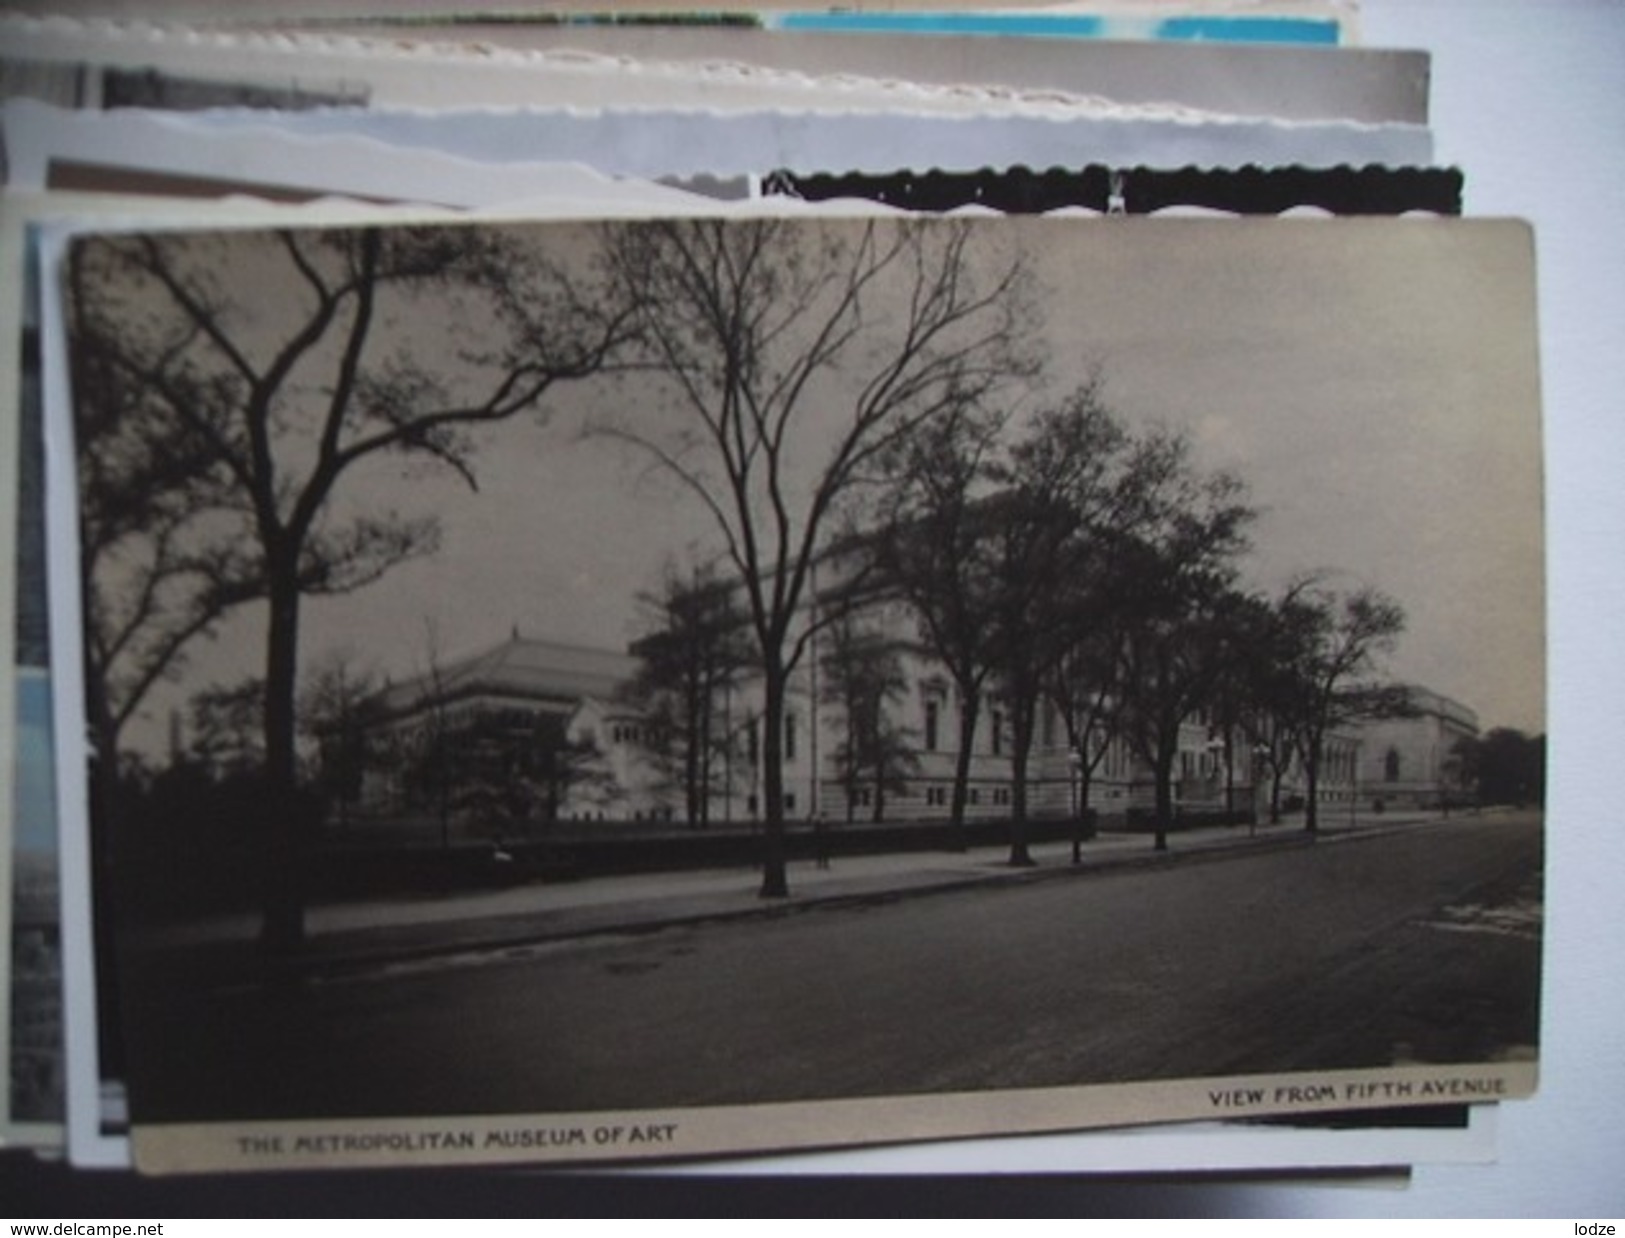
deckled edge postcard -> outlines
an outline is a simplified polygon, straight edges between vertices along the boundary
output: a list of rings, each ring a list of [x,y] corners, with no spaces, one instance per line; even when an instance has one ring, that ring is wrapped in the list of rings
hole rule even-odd
[[[193,807],[153,809],[137,852],[172,831],[194,868],[191,892],[126,886],[120,982],[134,1026],[128,1046],[138,1159],[154,1170],[468,1160],[612,1160],[1525,1096],[1533,1087],[1538,1002],[1539,814],[1491,809],[1477,801],[1500,771],[1477,743],[1479,709],[1494,725],[1540,729],[1540,507],[1531,249],[1526,231],[1503,223],[1270,224],[1267,263],[1255,225],[1075,221],[668,223],[526,228],[360,230],[222,238],[204,232],[154,240],[85,238],[70,309],[81,428],[116,395],[112,463],[139,458],[148,435],[176,415],[198,433],[199,465],[221,469],[172,533],[205,557],[241,613],[217,618],[236,637],[177,673],[167,708],[154,701],[116,775],[137,777],[119,800],[120,814],[178,784],[157,777],[205,762]],[[987,804],[971,816],[998,832],[1031,821],[1011,842],[1010,863],[1028,864],[1028,847],[1087,823],[1085,836],[1073,834],[1082,855],[1108,841],[1140,839],[1178,852],[1186,831],[1269,833],[1300,813],[1307,844],[1268,852],[1295,869],[1288,882],[1327,883],[1298,933],[1275,930],[1273,948],[1334,936],[1327,899],[1404,884],[1371,871],[1390,854],[1412,873],[1422,857],[1449,869],[1472,856],[1459,897],[1406,911],[1354,909],[1347,929],[1378,959],[1335,958],[1295,976],[1276,1008],[1244,1001],[1246,986],[1263,982],[1272,960],[1242,947],[1233,962],[1239,1005],[1221,1001],[1229,1035],[1207,1036],[1188,976],[1157,999],[1191,1022],[1148,1028],[1124,1023],[1134,1046],[1097,1043],[1113,1001],[1132,1009],[1150,981],[1079,980],[1082,968],[1116,943],[1096,927],[1030,997],[1046,994],[1037,1009],[995,968],[984,980],[904,964],[926,991],[891,994],[885,985],[861,988],[861,1001],[839,976],[839,961],[871,960],[918,939],[906,920],[919,912],[942,929],[953,898],[1104,896],[1113,877],[975,882],[975,893],[868,898],[811,915],[773,915],[793,865],[836,871],[854,845],[859,809],[925,827],[965,812],[964,785],[941,768],[948,708],[956,698],[939,651],[911,635],[901,576],[874,596],[857,587],[881,538],[817,462],[848,459],[836,412],[808,413],[795,400],[816,389],[819,408],[899,415],[886,451],[915,448],[946,407],[992,414],[976,522],[1026,510],[1037,467],[1067,424],[1091,447],[1075,496],[1103,498],[1109,476],[1117,496],[1080,527],[1091,531],[1078,548],[1099,571],[1125,570],[1117,596],[1140,618],[1221,581],[1228,589],[1246,547],[1264,546],[1276,591],[1204,594],[1199,610],[1278,613],[1266,643],[1280,661],[1301,642],[1311,665],[1339,639],[1366,631],[1358,656],[1340,671],[1336,718],[1274,779],[1263,731],[1237,750],[1217,722],[1218,697],[1179,715],[1172,766],[1153,759],[1156,710],[1149,687],[1163,625],[1130,621],[1112,662],[1123,674],[1103,699],[1115,703],[1115,729],[1101,750],[1093,807],[1081,783],[1095,740],[1085,735],[1068,759],[1062,724],[1078,722],[1077,702],[1020,722],[1019,672],[1007,665],[977,753]],[[356,273],[390,256],[404,264],[394,288],[422,275],[429,264],[502,254],[456,274],[434,268],[442,293],[411,296],[379,317],[401,336],[386,354],[349,318],[351,361],[338,388],[319,378],[326,356],[318,347],[300,362],[317,368],[274,393],[270,440],[290,452],[287,475],[265,502],[294,500],[300,460],[357,459],[375,442],[459,474],[529,470],[503,510],[483,475],[484,515],[466,503],[414,513],[411,500],[428,501],[422,471],[404,491],[387,468],[348,496],[348,507],[326,499],[299,508],[322,516],[282,585],[242,533],[213,541],[245,516],[244,491],[259,464],[231,452],[241,392],[261,379],[254,350],[275,351],[282,311],[341,288],[354,301]],[[656,775],[673,724],[654,723],[653,698],[637,698],[638,620],[632,612],[663,556],[723,553],[722,596],[751,596],[758,646],[730,688],[758,746],[750,755],[742,730],[697,800]],[[253,688],[251,652],[267,630],[247,617],[265,589],[328,596],[298,639],[396,651],[378,706],[394,711],[395,759],[359,783],[334,771],[322,795],[287,798],[310,767],[287,745],[285,689]],[[459,938],[436,914],[418,918],[423,938],[402,955],[349,954],[337,962],[302,953],[324,892],[342,903],[374,881],[405,884],[465,863],[525,876],[507,909],[518,936]],[[632,906],[601,913],[592,942],[535,930],[553,891],[579,911],[592,882],[658,850],[658,875],[644,893],[656,903],[682,885],[679,856],[696,829],[728,855],[728,835],[765,847],[758,902],[748,880],[733,892],[738,912],[660,927],[639,924]],[[771,454],[791,471],[734,506],[741,520],[790,519],[841,508],[858,523],[789,539],[768,567],[746,549],[747,529],[703,499],[715,469],[729,472],[680,432],[685,400],[704,425],[707,383],[746,384],[717,406],[784,413]],[[851,776],[852,732],[842,748],[841,718],[852,718],[805,675],[835,676],[838,621],[896,629],[892,652],[905,660],[893,743],[915,761],[900,779],[870,785],[867,800]],[[797,339],[801,316],[881,297],[866,308],[871,322],[908,323],[910,313],[885,314],[894,305],[945,313],[943,304],[908,282],[951,273],[948,320],[895,403],[863,376],[887,346],[871,328],[862,349],[819,352],[801,384],[780,384],[782,359],[768,355]],[[569,376],[556,418],[577,435],[492,457],[479,437],[419,438],[472,406],[461,394],[421,425],[411,419],[500,358],[543,347],[517,374]],[[703,364],[704,332],[686,312],[680,259],[703,242],[733,252],[759,242],[765,282],[733,290],[762,296],[757,325],[778,322],[747,371],[728,376]],[[559,681],[543,693],[559,703],[533,708],[524,739],[497,739],[475,708],[455,713],[462,755],[408,772],[431,716],[450,722],[448,684],[471,676],[519,677],[505,688],[483,679],[476,695]],[[254,808],[239,800],[237,840],[206,840],[224,778],[284,770]],[[527,529],[555,529],[559,566],[518,584],[503,542]],[[293,267],[260,287],[270,314],[240,325],[228,288],[213,273]],[[1015,1055],[998,1035],[964,1055],[975,1028],[922,1054],[913,1034],[981,1018],[1014,1020]],[[89,571],[99,614],[131,600],[141,556],[116,558],[110,575]],[[543,762],[508,789],[534,786],[522,806],[477,793],[479,769]],[[60,727],[65,774],[84,810],[85,734],[74,722]],[[522,611],[506,637],[448,636],[455,619]],[[828,995],[786,1015],[767,998],[774,974]],[[1392,1009],[1361,994],[1378,963],[1404,957]],[[1145,957],[1155,971],[1176,969],[1211,930],[1175,937]],[[1245,879],[1241,863],[1213,862],[1154,869],[1159,881],[1200,870],[1216,886]],[[1205,551],[1185,550],[1173,576],[1141,575],[1194,527],[1206,527]],[[1066,388],[1050,403],[992,398],[999,382]],[[1449,995],[1436,992],[1419,943],[1451,956]],[[71,509],[53,508],[54,554],[75,555]],[[687,985],[704,977],[708,956],[733,998],[709,1001]],[[226,913],[257,886],[264,920],[243,938],[240,912]],[[54,435],[71,435],[61,382],[46,385]],[[798,962],[750,977],[747,960],[778,948]],[[1467,988],[1493,1013],[1452,1031]],[[1217,901],[1251,903],[1277,884],[1229,885]],[[75,708],[84,677],[59,676],[58,708]],[[762,582],[794,575],[807,592],[757,596]],[[61,573],[60,615],[78,614],[73,573]],[[1106,538],[1104,513],[1150,503]],[[459,348],[451,325],[485,327],[479,347]],[[106,328],[139,311],[150,328],[130,336]],[[457,318],[436,323],[436,294],[459,297]],[[1084,367],[1059,343],[1088,337],[1093,356]],[[433,789],[458,769],[457,812]],[[547,295],[511,296],[512,279],[536,278]],[[972,318],[1004,330],[970,333],[941,354]],[[1462,963],[1490,959],[1484,977],[1463,979]],[[785,762],[802,762],[807,786],[785,779]],[[339,840],[364,819],[383,834]],[[810,335],[847,344],[855,335],[830,327]],[[297,425],[305,414],[328,426],[313,438]],[[80,514],[97,512],[98,490],[84,491]],[[842,1038],[866,1024],[865,1053]],[[1293,418],[1285,440],[1266,410]],[[64,367],[60,334],[50,343],[52,365]],[[572,514],[550,517],[548,504],[568,500]],[[275,527],[274,508],[259,507],[262,529]],[[640,523],[640,513],[666,511],[665,523]],[[1013,773],[1017,752],[1042,759]],[[1293,313],[1304,294],[1321,313]]]

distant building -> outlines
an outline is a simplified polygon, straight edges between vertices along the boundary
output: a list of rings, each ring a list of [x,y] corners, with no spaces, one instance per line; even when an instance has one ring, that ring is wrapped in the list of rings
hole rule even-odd
[[[1405,809],[1431,809],[1469,802],[1473,798],[1472,773],[1463,751],[1466,743],[1477,738],[1479,729],[1477,714],[1465,705],[1418,685],[1404,685],[1405,712],[1401,716],[1369,720],[1360,728],[1359,798],[1374,810]]]
[[[638,819],[666,812],[665,797],[654,790],[637,746],[642,719],[619,699],[637,664],[627,653],[525,638],[515,629],[510,638],[494,647],[387,687],[367,706],[370,747],[382,756],[370,762],[361,797],[363,808],[384,812],[432,808],[438,796],[466,795],[472,785],[535,782],[533,814],[549,818]]]
[[[362,806],[386,813],[432,809],[437,787],[542,783],[528,812],[536,819],[569,821],[675,821],[684,816],[684,790],[653,756],[649,721],[626,696],[638,659],[627,653],[522,637],[518,632],[490,649],[385,689],[368,710],[377,759],[365,780]],[[839,755],[846,738],[843,711],[819,691],[817,643],[795,675],[783,715],[784,811],[789,820],[868,821],[882,795],[885,821],[929,821],[949,816],[958,743],[958,698],[950,680],[918,646],[900,640],[904,685],[887,706],[892,726],[908,747],[889,786],[843,776]],[[1328,740],[1320,781],[1322,811],[1380,802],[1389,807],[1431,806],[1451,774],[1449,743],[1477,729],[1470,710],[1417,688],[1418,715],[1339,732]],[[1182,729],[1174,790],[1177,809],[1191,814],[1267,812],[1267,777],[1244,738],[1236,734],[1228,750],[1208,717],[1198,713]],[[758,820],[764,815],[760,694],[748,677],[728,687],[718,710],[726,740],[714,759],[708,815],[712,824]],[[1040,708],[1027,782],[1029,816],[1036,820],[1071,818],[1082,795],[1081,763],[1068,746],[1065,722],[1048,702]],[[975,728],[966,810],[970,819],[995,820],[1010,816],[1013,800],[1011,741],[1005,710],[990,693]],[[1120,738],[1107,743],[1089,778],[1088,803],[1107,827],[1150,813],[1155,793],[1149,772]],[[1288,809],[1302,804],[1303,773],[1294,768],[1282,786]]]

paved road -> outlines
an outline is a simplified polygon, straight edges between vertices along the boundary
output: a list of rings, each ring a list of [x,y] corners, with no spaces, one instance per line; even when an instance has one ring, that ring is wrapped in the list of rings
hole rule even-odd
[[[253,982],[196,995],[164,994],[130,1026],[136,1107],[148,1120],[632,1108],[1058,1084],[1428,1061],[1469,1061],[1530,1050],[1536,1030],[1540,829],[1534,820],[1499,817],[1452,822],[1380,838],[1047,881],[862,901],[775,919],[692,925],[419,961],[270,988]]]

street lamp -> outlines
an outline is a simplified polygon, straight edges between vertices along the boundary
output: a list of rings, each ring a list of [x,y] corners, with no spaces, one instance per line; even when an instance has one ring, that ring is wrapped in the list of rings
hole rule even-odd
[[[1255,837],[1260,811],[1260,802],[1264,791],[1262,785],[1266,764],[1272,752],[1271,746],[1259,740],[1252,748],[1253,762],[1253,809],[1250,822],[1249,837]]]
[[[1217,772],[1223,760],[1225,743],[1219,736],[1210,732],[1204,747],[1210,758],[1209,770],[1203,772],[1207,773],[1210,787],[1212,778]],[[1228,776],[1226,780],[1225,825],[1232,824],[1229,817],[1233,807],[1229,797]]]
[[[1360,738],[1355,738],[1352,743],[1351,760],[1350,803],[1350,830],[1357,828],[1358,824],[1358,809],[1359,787],[1358,781],[1360,757]]]

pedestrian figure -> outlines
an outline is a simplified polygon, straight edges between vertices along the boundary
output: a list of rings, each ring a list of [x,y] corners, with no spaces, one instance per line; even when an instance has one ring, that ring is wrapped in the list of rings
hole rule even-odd
[[[815,814],[813,822],[815,846],[815,859],[816,867],[821,870],[826,870],[830,867],[828,846],[827,817],[821,809]]]

